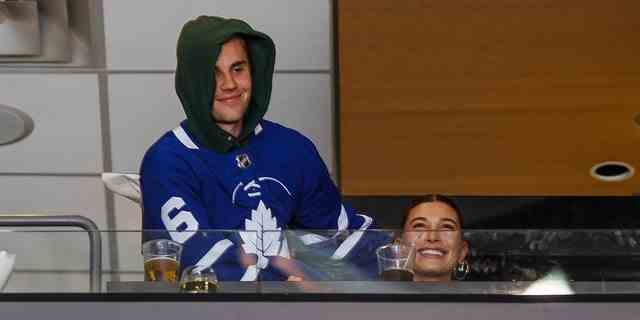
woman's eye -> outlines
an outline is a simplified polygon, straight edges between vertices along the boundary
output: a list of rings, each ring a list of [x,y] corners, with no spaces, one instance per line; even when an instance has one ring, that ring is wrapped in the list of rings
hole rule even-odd
[[[451,231],[457,230],[456,229],[455,225],[447,224],[444,225],[443,224],[441,228],[444,230]]]
[[[417,223],[411,226],[413,227],[411,228],[416,229],[426,229],[426,225],[422,223]]]
[[[239,66],[241,67],[236,67],[232,70],[235,72],[242,72],[244,69],[244,67],[243,67]]]

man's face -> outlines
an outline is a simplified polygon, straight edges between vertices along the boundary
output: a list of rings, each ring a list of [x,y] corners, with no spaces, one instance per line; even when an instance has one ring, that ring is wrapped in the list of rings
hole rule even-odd
[[[459,219],[455,210],[445,203],[438,201],[434,202],[422,203],[410,210],[405,229],[404,241],[414,243],[416,247],[416,252],[414,268],[416,278],[431,281],[436,281],[449,279],[456,265],[465,259],[468,249],[467,244],[462,238]]]
[[[246,112],[251,98],[252,88],[252,81],[249,61],[245,41],[239,38],[234,38],[223,45],[217,60],[215,67],[215,75],[216,83],[215,94],[212,109],[212,115],[215,122],[226,131],[237,137],[242,128],[242,120]]]

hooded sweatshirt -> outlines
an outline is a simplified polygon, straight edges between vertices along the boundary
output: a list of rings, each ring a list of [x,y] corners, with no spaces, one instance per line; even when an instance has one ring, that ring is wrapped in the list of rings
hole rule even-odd
[[[270,37],[263,33],[256,31],[243,21],[235,19],[227,19],[219,17],[201,16],[186,23],[180,34],[177,47],[177,66],[175,78],[175,88],[187,117],[187,124],[189,129],[203,145],[220,153],[224,153],[236,146],[245,144],[247,140],[267,111],[271,94],[275,60],[275,46]],[[240,36],[247,42],[252,78],[252,97],[244,119],[243,128],[238,140],[216,125],[211,116],[212,107],[215,93],[215,65],[223,44],[232,38]]]
[[[220,280],[284,280],[291,275],[310,277],[312,273],[292,258],[288,238],[282,230],[288,228],[326,230],[368,229],[373,220],[342,204],[341,197],[313,143],[296,131],[263,119],[269,101],[275,56],[273,42],[265,35],[252,29],[243,21],[214,17],[200,17],[185,24],[178,45],[178,69],[176,73],[176,89],[188,118],[178,126],[164,135],[145,153],[141,168],[141,183],[143,214],[143,242],[160,238],[174,240],[183,246],[180,268],[196,265],[200,268],[213,267]],[[224,41],[239,35],[247,42],[252,70],[252,98],[239,139],[229,142],[229,136],[215,124],[210,115],[215,86],[214,66]],[[298,242],[317,248],[321,246],[327,259],[340,260],[351,256],[358,262],[364,255],[353,253],[363,233],[355,233],[345,239],[302,234]],[[375,258],[375,253],[371,252],[363,257]]]

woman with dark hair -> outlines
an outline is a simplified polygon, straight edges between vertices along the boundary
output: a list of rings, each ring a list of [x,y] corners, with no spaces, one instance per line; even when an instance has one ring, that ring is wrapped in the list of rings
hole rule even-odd
[[[429,282],[448,282],[455,278],[464,277],[469,270],[469,266],[465,259],[469,250],[468,244],[462,237],[462,229],[463,221],[459,209],[451,199],[441,195],[433,194],[415,200],[405,214],[403,224],[403,241],[415,245],[414,281]]]

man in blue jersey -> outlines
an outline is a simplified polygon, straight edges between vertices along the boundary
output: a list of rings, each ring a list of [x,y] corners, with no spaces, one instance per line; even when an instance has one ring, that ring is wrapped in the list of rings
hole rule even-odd
[[[181,32],[177,47],[177,68],[175,78],[175,88],[187,117],[180,125],[160,138],[146,153],[141,168],[143,211],[143,228],[166,231],[146,234],[145,238],[167,237],[184,245],[181,267],[192,265],[203,267],[213,266],[221,280],[281,280],[307,276],[291,258],[287,239],[278,231],[286,228],[304,229],[364,230],[372,226],[372,218],[356,213],[341,202],[341,197],[315,147],[311,141],[296,131],[263,119],[269,104],[275,60],[275,45],[268,35],[255,30],[241,20],[202,16],[186,23]],[[300,237],[300,241],[307,245],[330,248],[327,258],[335,261],[357,256],[354,251],[363,233],[353,233],[345,240],[338,243],[329,238],[310,233]],[[237,234],[198,232],[211,229],[248,230]],[[326,247],[322,243],[335,243]]]

